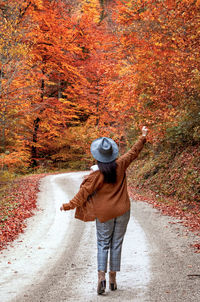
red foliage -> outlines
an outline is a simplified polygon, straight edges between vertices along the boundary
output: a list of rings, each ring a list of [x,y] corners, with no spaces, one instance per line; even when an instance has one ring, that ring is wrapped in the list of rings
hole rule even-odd
[[[200,243],[195,243],[190,246],[196,249],[195,253],[200,253]]]
[[[200,226],[199,205],[195,202],[191,202],[187,206],[184,201],[179,201],[166,197],[162,198],[155,193],[150,190],[148,192],[147,190],[143,191],[142,189],[138,190],[136,187],[129,186],[129,193],[130,197],[137,201],[142,201],[146,202],[150,204],[155,208],[159,210],[164,215],[171,216],[179,219],[178,223],[181,223],[191,231],[200,236]],[[191,246],[195,248],[197,253],[200,253],[200,243],[196,243]]]
[[[34,211],[37,207],[36,202],[38,190],[39,180],[45,175],[32,175],[34,176],[25,177],[19,180],[14,182],[12,187],[10,191],[5,193],[7,193],[7,195],[3,201],[2,205],[0,205],[0,250],[6,247],[7,243],[13,241],[17,237],[19,233],[23,232],[24,228],[26,227],[26,223],[25,219],[33,215]]]

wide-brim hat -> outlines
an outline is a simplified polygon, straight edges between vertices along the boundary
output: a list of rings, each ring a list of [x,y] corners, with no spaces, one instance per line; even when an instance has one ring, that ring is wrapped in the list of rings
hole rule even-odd
[[[116,143],[110,138],[105,137],[101,137],[93,141],[90,149],[93,156],[96,160],[100,162],[107,163],[114,161],[117,158],[118,154],[118,147]]]

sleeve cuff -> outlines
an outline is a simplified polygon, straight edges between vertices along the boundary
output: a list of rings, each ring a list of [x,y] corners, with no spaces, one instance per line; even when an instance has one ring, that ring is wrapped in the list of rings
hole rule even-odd
[[[69,203],[65,203],[64,205],[63,203],[63,209],[66,211],[71,209]]]
[[[146,136],[142,136],[144,135],[140,136],[140,140],[141,139],[143,143],[145,143],[147,139],[146,140]]]

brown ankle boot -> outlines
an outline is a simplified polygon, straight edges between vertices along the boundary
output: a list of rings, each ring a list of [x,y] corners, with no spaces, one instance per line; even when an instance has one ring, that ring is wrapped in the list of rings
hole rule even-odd
[[[99,295],[104,293],[105,291],[106,285],[105,272],[101,271],[99,271],[98,274],[98,281],[97,292]]]
[[[109,286],[110,290],[114,291],[115,290],[117,289],[116,276],[116,272],[111,271],[110,273],[109,271]]]

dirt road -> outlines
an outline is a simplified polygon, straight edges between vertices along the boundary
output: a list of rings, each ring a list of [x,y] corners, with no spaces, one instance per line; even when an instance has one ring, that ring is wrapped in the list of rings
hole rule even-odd
[[[77,191],[82,178],[86,173],[78,172],[45,177],[42,181],[38,198],[39,211],[29,220],[27,230],[14,243],[12,247],[0,254],[0,302],[53,302],[76,301],[124,301],[157,302],[200,301],[200,254],[196,254],[188,245],[197,238],[180,225],[171,223],[177,221],[163,216],[149,205],[141,202],[132,202],[132,213],[123,247],[122,262],[122,268],[117,278],[119,290],[113,292],[107,291],[105,296],[96,296],[96,282],[97,278],[96,267],[96,235],[94,222],[84,223],[73,218],[74,212],[59,212],[60,204],[72,198]]]

